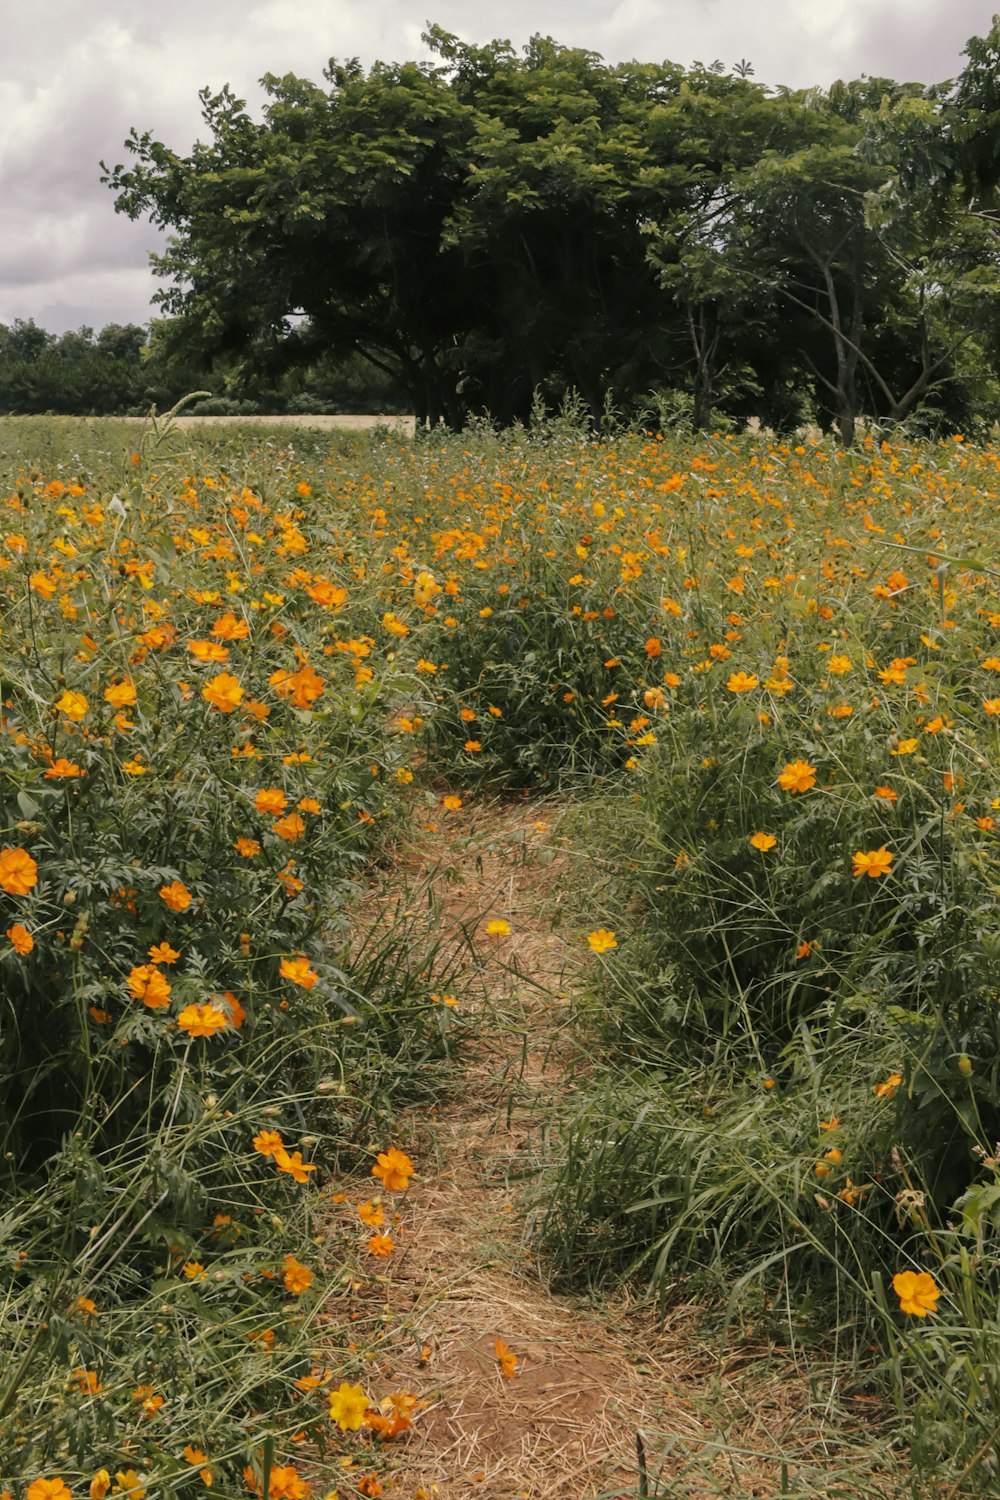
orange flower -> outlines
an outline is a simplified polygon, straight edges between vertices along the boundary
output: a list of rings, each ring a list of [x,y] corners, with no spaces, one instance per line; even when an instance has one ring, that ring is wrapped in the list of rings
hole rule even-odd
[[[254,803],[256,810],[262,814],[277,816],[284,812],[287,805],[287,799],[283,791],[276,788],[261,788],[256,794]]]
[[[791,793],[800,793],[811,789],[816,779],[816,768],[803,759],[796,759],[786,765],[777,778],[779,786],[784,790]]]
[[[191,894],[182,882],[175,880],[160,889],[159,894],[164,903],[173,911],[179,913],[184,911],[191,904],[192,898]]]
[[[302,955],[293,958],[280,960],[280,975],[309,990],[317,981],[319,976],[312,969],[309,959]]]
[[[192,1004],[185,1007],[180,1013],[177,1019],[178,1026],[193,1038],[200,1037],[211,1037],[220,1031],[229,1027],[227,1016],[213,1004]]]
[[[358,1204],[356,1210],[359,1218],[367,1227],[375,1229],[383,1227],[384,1221],[384,1212],[381,1204],[374,1204],[370,1200]]]
[[[879,850],[858,851],[852,856],[854,877],[865,875],[871,878],[877,878],[890,872],[893,854],[883,845]]]
[[[225,612],[213,625],[210,633],[220,639],[227,640],[244,640],[250,635],[249,626],[245,620],[238,619],[232,612]]]
[[[243,1025],[247,1015],[247,1011],[236,996],[230,991],[223,991],[220,998],[225,1002],[228,1013],[229,1022],[233,1029],[239,1030]]]
[[[57,757],[45,772],[45,779],[67,779],[81,777],[86,774],[80,766],[63,757]]]
[[[213,707],[226,714],[233,712],[243,699],[243,689],[237,678],[227,673],[220,673],[209,680],[202,689],[202,696]]]
[[[190,640],[187,645],[188,652],[197,660],[204,663],[213,663],[220,664],[228,660],[229,650],[217,642],[208,640]]]
[[[313,1282],[313,1273],[305,1266],[299,1262],[293,1254],[289,1254],[284,1257],[283,1266],[283,1279],[286,1290],[296,1297],[300,1296]]]
[[[145,964],[132,968],[125,983],[132,998],[141,999],[148,1008],[158,1008],[168,1005],[171,987],[163,974],[153,964]]]
[[[456,811],[462,808],[462,798],[456,795],[451,794],[443,797],[442,802],[442,807],[447,811]]]
[[[617,940],[613,931],[603,928],[598,928],[588,934],[587,939],[590,949],[596,953],[602,953],[618,947]]]
[[[415,1172],[414,1165],[408,1155],[397,1148],[391,1147],[385,1152],[379,1154],[371,1170],[373,1175],[381,1180],[386,1190],[390,1192],[407,1191],[409,1179]]]
[[[388,1234],[375,1233],[368,1240],[366,1246],[369,1253],[379,1258],[388,1258],[392,1253],[395,1247],[394,1242]]]
[[[280,1132],[271,1130],[262,1130],[253,1139],[254,1149],[266,1157],[270,1156],[274,1157],[280,1152],[284,1152],[284,1144]]]
[[[513,1380],[517,1374],[517,1357],[501,1339],[496,1339],[494,1347],[501,1374],[507,1381]]]
[[[0,849],[0,888],[8,894],[18,896],[27,894],[37,883],[37,863],[22,847]]]
[[[18,955],[25,956],[31,952],[35,946],[34,941],[30,933],[22,924],[14,923],[6,930],[6,935]]]
[[[777,840],[774,836],[768,833],[758,831],[749,837],[749,843],[756,849],[762,852],[766,852],[775,847]]]
[[[172,965],[180,958],[180,952],[172,948],[170,944],[164,941],[158,944],[152,945],[148,951],[148,956],[152,963]]]
[[[299,813],[293,812],[282,818],[276,820],[272,826],[272,832],[279,837],[290,842],[297,841],[305,831],[305,822]]]
[[[903,1081],[903,1075],[898,1072],[892,1072],[886,1080],[873,1086],[873,1094],[880,1099],[893,1099]]]
[[[60,1476],[51,1479],[41,1478],[35,1480],[27,1488],[26,1500],[72,1500],[71,1492]]]
[[[301,1153],[297,1150],[291,1154],[282,1149],[274,1153],[275,1165],[282,1171],[292,1176],[296,1182],[302,1184],[308,1180],[308,1174],[317,1170],[315,1164],[307,1164],[302,1161]]]
[[[280,669],[271,675],[268,680],[279,696],[290,700],[294,706],[303,709],[309,709],[316,700],[325,693],[325,685],[323,680],[310,665],[304,664],[294,675]]]
[[[246,837],[241,837],[235,841],[234,847],[239,854],[245,858],[253,858],[260,854],[261,850],[261,845],[257,840]]]

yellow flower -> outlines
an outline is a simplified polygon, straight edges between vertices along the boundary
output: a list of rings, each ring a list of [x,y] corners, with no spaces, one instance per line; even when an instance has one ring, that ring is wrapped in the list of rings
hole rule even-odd
[[[852,670],[853,665],[849,657],[842,655],[832,654],[829,659],[827,665],[830,672],[835,675],[843,675]]]
[[[602,953],[618,947],[614,932],[605,928],[598,928],[588,934],[587,941],[592,951],[596,953]]]
[[[750,691],[758,686],[759,680],[755,675],[741,671],[731,674],[727,682],[727,689],[734,694]]]
[[[762,852],[766,852],[775,847],[777,840],[775,836],[765,832],[758,831],[749,837],[749,843],[756,849]]]
[[[485,930],[488,935],[495,936],[506,936],[510,934],[511,930],[509,922],[504,919],[490,919],[486,924]]]
[[[116,709],[120,709],[135,705],[137,697],[135,686],[131,681],[126,680],[112,684],[104,691],[104,699]]]
[[[363,1425],[365,1413],[369,1406],[369,1401],[361,1386],[342,1382],[337,1391],[331,1392],[329,1396],[329,1417],[343,1430],[359,1430]]]
[[[88,711],[88,701],[82,694],[66,689],[56,701],[55,707],[59,710],[69,719],[73,721],[81,721]]]
[[[854,877],[865,875],[871,878],[877,878],[890,872],[893,854],[883,845],[879,850],[858,851],[852,856]]]
[[[102,1468],[94,1474],[89,1487],[90,1500],[103,1500],[111,1486],[111,1476],[107,1469]]]
[[[925,1272],[918,1273],[908,1270],[894,1274],[893,1287],[900,1301],[900,1310],[906,1314],[922,1318],[929,1313],[937,1310],[937,1302],[940,1296],[940,1291],[931,1275]]]
[[[897,746],[889,753],[899,756],[913,753],[917,749],[919,742],[916,738],[911,738],[898,741]]]
[[[816,779],[816,768],[809,764],[807,760],[797,759],[787,764],[777,777],[779,786],[784,790],[791,793],[800,793],[811,789]]]

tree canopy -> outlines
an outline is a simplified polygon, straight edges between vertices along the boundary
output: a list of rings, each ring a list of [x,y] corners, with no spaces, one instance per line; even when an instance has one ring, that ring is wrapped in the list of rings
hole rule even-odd
[[[296,366],[360,358],[405,394],[419,418],[457,425],[479,408],[503,423],[527,415],[538,391],[549,404],[575,389],[598,421],[607,404],[634,410],[654,392],[686,402],[695,425],[756,415],[779,426],[813,416],[851,441],[858,416],[967,425],[998,414],[1000,259],[994,210],[1000,175],[1000,21],[970,44],[961,78],[929,87],[873,77],[800,92],[763,86],[746,67],[608,62],[538,35],[519,53],[506,40],[475,47],[434,26],[426,34],[433,61],[374,64],[331,60],[319,85],[290,75],[263,79],[267,99],[258,119],[227,89],[201,95],[207,134],[186,157],[135,129],[127,141],[132,162],[103,169],[120,212],[148,216],[170,235],[156,262],[166,345],[224,370],[231,391],[252,397]]]

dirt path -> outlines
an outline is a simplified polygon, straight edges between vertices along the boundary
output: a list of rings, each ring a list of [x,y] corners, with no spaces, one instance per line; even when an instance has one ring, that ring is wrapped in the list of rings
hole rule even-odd
[[[600,1311],[551,1294],[525,1246],[522,1190],[541,1148],[550,1101],[587,1067],[569,1014],[569,995],[582,981],[589,955],[579,930],[559,925],[560,894],[575,877],[571,859],[552,837],[554,819],[534,803],[461,809],[408,862],[411,876],[432,865],[444,923],[476,932],[473,972],[489,998],[485,1025],[455,1097],[430,1115],[402,1121],[395,1140],[416,1158],[419,1174],[407,1196],[403,1242],[378,1287],[387,1331],[375,1389],[417,1391],[427,1402],[413,1433],[394,1449],[396,1470],[382,1481],[385,1495],[407,1500],[584,1500],[627,1495],[766,1495],[781,1493],[781,1454],[803,1455],[796,1495],[859,1494],[863,1491],[802,1483],[815,1466],[836,1485],[837,1433],[813,1408],[806,1373],[765,1347],[734,1344],[722,1350],[700,1332],[702,1317],[692,1306],[675,1309],[663,1328],[623,1297]],[[517,1356],[517,1375],[505,1380],[494,1351],[498,1338]],[[649,1489],[639,1486],[637,1431],[649,1456]],[[510,936],[487,936],[484,923],[494,917],[510,923]]]

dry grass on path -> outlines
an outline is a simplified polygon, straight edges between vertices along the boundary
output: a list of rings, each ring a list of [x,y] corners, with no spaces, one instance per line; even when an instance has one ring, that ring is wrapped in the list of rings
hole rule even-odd
[[[569,858],[552,839],[537,803],[466,808],[404,861],[409,880],[431,871],[445,928],[476,933],[471,974],[488,997],[482,1028],[454,1097],[429,1116],[406,1121],[396,1138],[417,1157],[420,1174],[407,1197],[405,1238],[377,1292],[387,1329],[375,1391],[417,1391],[428,1403],[409,1439],[395,1450],[396,1470],[382,1481],[387,1496],[433,1500],[595,1500],[599,1496],[777,1496],[798,1470],[799,1496],[890,1495],[890,1477],[870,1490],[856,1483],[855,1450],[815,1406],[806,1372],[770,1348],[709,1339],[697,1307],[677,1306],[662,1327],[623,1297],[601,1310],[552,1294],[525,1248],[521,1199],[557,1098],[588,1065],[570,1021],[568,1000],[588,961],[581,934],[552,923],[574,874]],[[505,1381],[494,1352],[498,1337],[518,1356],[517,1375]],[[640,1488],[636,1433],[647,1452],[648,1490]],[[506,918],[510,936],[486,937],[486,918]],[[385,894],[391,896],[402,872],[396,871]]]

